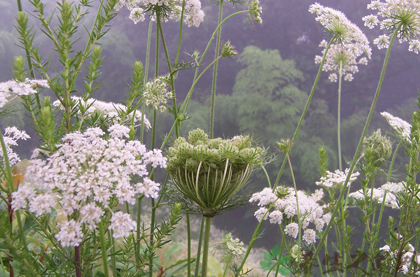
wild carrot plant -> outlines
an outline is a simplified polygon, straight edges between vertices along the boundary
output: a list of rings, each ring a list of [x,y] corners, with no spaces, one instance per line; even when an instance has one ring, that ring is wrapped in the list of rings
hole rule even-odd
[[[31,0],[22,4],[17,0],[16,30],[26,57],[15,57],[11,80],[0,83],[0,115],[5,114],[8,106],[20,99],[39,141],[30,158],[21,161],[14,149],[19,141],[30,137],[15,127],[7,127],[0,134],[0,209],[0,263],[0,276],[196,276],[259,276],[259,270],[249,267],[249,258],[265,221],[278,226],[279,243],[268,252],[260,252],[264,276],[378,276],[419,275],[420,217],[418,211],[420,187],[417,183],[420,147],[420,111],[414,111],[411,124],[386,112],[380,113],[395,130],[393,141],[380,130],[371,132],[369,128],[381,90],[394,42],[408,43],[408,50],[417,55],[420,51],[420,0],[374,0],[366,7],[378,13],[362,17],[366,28],[380,27],[383,32],[372,43],[386,52],[376,91],[353,157],[346,165],[341,151],[341,104],[342,80],[352,81],[359,65],[367,65],[373,54],[367,36],[340,11],[315,3],[308,7],[329,37],[321,42],[322,54],[314,58],[319,67],[292,138],[277,137],[276,151],[284,158],[282,164],[276,164],[270,149],[253,139],[254,134],[238,134],[229,138],[215,138],[218,69],[223,58],[236,56],[238,52],[230,40],[222,40],[222,29],[232,17],[247,15],[250,22],[262,23],[262,9],[258,0],[239,1],[225,0],[216,1],[218,11],[211,35],[203,50],[195,51],[183,60],[185,28],[200,28],[205,24],[206,10],[201,0],[145,0],[57,1],[52,12],[44,0]],[[320,177],[315,189],[308,192],[300,189],[294,153],[302,135],[307,115],[323,71],[329,73],[329,81],[338,83],[337,144],[337,165],[329,163],[326,148],[319,149],[319,161]],[[131,82],[120,91],[127,90],[126,98],[120,103],[101,101],[99,93],[109,80],[101,81],[101,67],[107,60],[100,42],[108,35],[114,19],[126,8],[129,12],[127,21],[135,25],[148,21],[144,62],[132,60]],[[258,223],[247,245],[226,233],[218,244],[211,245],[212,217],[250,202],[259,206],[254,215]],[[206,74],[210,74],[208,133],[206,127],[189,130],[185,127],[198,83]],[[256,181],[250,175],[260,169],[267,183],[261,191],[243,195],[241,191]],[[402,147],[408,160],[404,175],[396,173],[395,164]],[[171,241],[171,236],[185,221],[184,246]],[[190,85],[185,92],[177,88],[181,71],[192,70],[191,80],[179,80]],[[169,129],[160,134],[160,116],[166,113],[171,117]],[[45,53],[38,45],[38,35],[52,44],[52,53]],[[224,255],[215,263],[211,250],[222,245]],[[177,24],[177,34],[168,35],[164,24]],[[266,168],[269,162],[279,167],[275,177]],[[224,15],[230,2],[238,10],[229,15]],[[287,165],[291,183],[287,184],[283,172]],[[193,238],[192,224],[197,225],[198,235]],[[214,58],[207,58],[208,51],[215,48]],[[385,215],[390,208],[395,213],[386,220]],[[215,265],[223,265],[218,273],[213,273]],[[358,231],[363,236],[360,242],[354,237]],[[187,255],[173,255],[182,248]],[[200,215],[201,224],[194,221],[195,214]],[[87,37],[80,34],[81,26],[87,31]],[[357,230],[353,223],[358,220],[361,227]],[[282,82],[289,83],[293,78],[286,78]]]

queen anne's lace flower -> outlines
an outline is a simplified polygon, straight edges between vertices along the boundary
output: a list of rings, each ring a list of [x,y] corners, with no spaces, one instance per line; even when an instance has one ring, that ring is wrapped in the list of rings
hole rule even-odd
[[[167,84],[167,76],[159,77],[145,84],[145,90],[143,94],[143,98],[145,99],[146,106],[150,106],[157,110],[163,112],[167,109],[166,105],[169,99],[173,96],[172,92],[167,90],[168,85]]]
[[[15,80],[11,80],[6,82],[0,82],[0,108],[4,106],[8,102],[12,96],[16,95],[21,96],[25,96],[35,94],[39,92],[35,89],[42,87],[49,88],[48,82],[45,80],[35,80],[25,79],[25,82],[16,82]]]
[[[3,138],[4,143],[5,143],[7,155],[9,162],[9,164],[11,167],[17,163],[20,162],[20,158],[17,153],[14,152],[11,147],[14,146],[18,146],[17,141],[18,140],[26,140],[30,138],[30,137],[25,131],[21,131],[19,130],[15,127],[6,127]],[[3,157],[3,151],[0,150],[0,157]],[[3,162],[4,164],[4,160],[2,158]]]
[[[337,170],[334,172],[327,171],[327,176],[325,176],[321,177],[319,182],[316,182],[316,186],[317,185],[330,188],[336,186],[342,186],[347,178],[349,171],[349,169],[345,169],[344,173],[343,171]],[[349,185],[354,181],[356,180],[360,173],[359,172],[355,172],[354,174],[353,172],[349,180],[348,185]]]
[[[280,186],[273,191],[271,188],[264,188],[261,192],[255,193],[251,197],[250,202],[257,202],[260,207],[254,214],[258,221],[261,221],[267,212],[269,207],[275,208],[264,219],[269,219],[270,223],[275,224],[286,224],[285,230],[286,234],[296,238],[299,230],[297,220],[298,211],[296,197],[294,189]],[[302,231],[308,230],[305,241],[309,244],[315,242],[315,235],[312,235],[313,232],[321,232],[325,224],[328,224],[331,218],[330,214],[324,214],[323,207],[317,203],[323,198],[323,191],[320,189],[309,195],[301,191],[297,192],[297,198],[299,202],[299,211],[302,228]],[[308,228],[312,223],[315,227],[316,231],[309,228]]]
[[[119,11],[124,6],[131,11],[129,18],[136,24],[141,21],[145,21],[145,12],[151,10],[151,19],[156,21],[156,13],[158,9],[159,11],[161,19],[165,22],[171,19],[178,20],[180,19],[181,15],[183,0],[119,0],[114,8]],[[200,0],[185,0],[184,11],[184,21],[188,27],[194,26],[197,27],[203,22],[205,14],[201,8],[201,4]]]
[[[398,28],[397,33],[397,38],[400,43],[407,41],[409,42],[409,50],[417,54],[419,53],[420,45],[419,39],[420,33],[420,1],[416,0],[372,0],[370,4],[367,5],[367,8],[373,10],[377,10],[377,14],[373,14],[363,17],[363,20],[366,26],[372,29],[379,24],[381,30],[385,30],[389,34]],[[374,44],[377,44],[378,49],[389,48],[390,38],[387,34],[383,34],[374,40]]]
[[[315,243],[316,239],[316,231],[312,229],[306,229],[302,237],[303,241],[304,241],[309,244]]]
[[[386,119],[393,129],[395,129],[400,136],[404,139],[409,142],[411,142],[410,138],[411,128],[411,124],[405,121],[400,118],[394,116],[387,112],[381,112],[381,115],[386,118]]]
[[[131,10],[129,18],[131,20],[136,24],[142,21],[144,21],[145,17],[144,14],[144,10],[141,8],[137,7],[132,9]]]
[[[296,239],[299,232],[299,225],[296,223],[295,222],[288,224],[285,228],[285,233],[292,237]]]
[[[136,222],[130,218],[130,215],[126,213],[120,211],[113,214],[111,219],[111,223],[109,227],[109,229],[113,231],[113,237],[116,238],[127,237],[129,234],[129,232],[136,229]]]
[[[236,258],[240,258],[245,252],[244,243],[237,238],[233,238],[231,233],[229,233],[223,237],[223,243],[222,241],[224,248],[228,255],[230,255]]]
[[[116,124],[121,123],[121,120],[131,122],[131,117],[134,116],[134,124],[139,124],[143,121],[147,129],[152,127],[149,121],[146,116],[142,114],[140,110],[134,111],[125,118],[121,119],[120,114],[121,112],[125,112],[127,108],[124,105],[111,102],[106,102],[90,98],[85,102],[82,97],[72,96],[72,100],[76,102],[80,106],[84,107],[86,111],[86,115],[92,115],[98,113],[103,116],[107,118],[110,122],[110,124]],[[58,100],[53,102],[53,106],[64,108]]]
[[[14,209],[23,209],[29,206],[29,211],[38,216],[56,211],[60,230],[56,236],[63,246],[77,246],[81,240],[80,229],[83,225],[90,230],[94,230],[104,214],[110,211],[117,202],[134,204],[136,199],[141,195],[154,198],[158,198],[159,184],[147,178],[148,173],[146,165],[150,164],[154,167],[166,167],[166,159],[156,151],[149,151],[138,141],[127,141],[123,138],[128,134],[129,128],[119,125],[114,125],[109,128],[110,139],[103,138],[105,133],[99,128],[91,128],[82,133],[70,133],[64,136],[58,150],[46,159],[34,159],[26,170],[24,181],[19,187],[18,191],[12,194],[12,205]],[[114,237],[127,236],[130,231],[134,230],[135,222],[131,220],[129,214],[118,212],[113,214],[109,228],[114,231]],[[132,182],[132,176],[143,178],[143,182]],[[60,222],[60,218],[67,220],[68,216],[74,219],[70,221]],[[144,154],[149,158],[143,159]]]
[[[337,81],[337,74],[339,71],[341,62],[342,68],[342,72],[345,81],[352,81],[354,73],[358,72],[358,65],[360,64],[367,65],[367,58],[371,59],[371,50],[368,39],[358,27],[347,19],[345,15],[341,12],[316,3],[310,6],[309,11],[317,15],[316,20],[322,24],[332,36],[336,36],[336,40],[331,44],[327,54],[325,62],[323,66],[323,71],[332,72],[329,77],[329,80],[333,82]],[[322,54],[325,54],[327,43],[324,39],[319,46],[323,48]],[[314,62],[320,64],[322,60],[322,57],[317,55]],[[360,57],[364,54],[367,57]]]
[[[366,190],[366,196],[362,189],[355,192],[349,194],[349,197],[353,198],[360,201],[367,199],[365,198],[370,198],[380,204],[384,203],[384,205],[390,207],[394,209],[399,209],[400,207],[398,203],[398,197],[401,192],[405,191],[405,187],[403,182],[395,183],[390,182],[383,185],[379,188],[369,189]]]
[[[73,219],[69,221],[65,221],[61,223],[60,230],[56,235],[56,239],[61,242],[61,245],[65,247],[75,246],[79,246],[82,240],[83,235],[82,232],[81,224]]]

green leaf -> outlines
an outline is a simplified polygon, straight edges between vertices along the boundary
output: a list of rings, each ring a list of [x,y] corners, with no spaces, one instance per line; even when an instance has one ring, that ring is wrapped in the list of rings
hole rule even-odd
[[[269,264],[272,260],[272,256],[271,253],[267,252],[265,252],[263,253],[265,261],[267,261]]]
[[[188,259],[184,259],[177,262],[166,268],[165,269],[165,276],[169,277],[172,276],[182,270],[188,266]],[[190,264],[194,264],[195,260],[196,259],[191,259]]]
[[[279,265],[285,265],[289,262],[290,258],[289,256],[283,256],[279,258],[277,262]]]
[[[282,276],[286,276],[290,274],[291,272],[291,270],[289,268],[285,267],[281,267],[281,269],[280,267],[278,271]]]
[[[276,257],[280,255],[280,249],[279,245],[275,245],[272,249],[271,252],[273,257]]]
[[[271,264],[268,262],[262,261],[261,263],[260,261],[261,268],[264,270],[270,270],[271,268]]]
[[[169,261],[173,253],[177,252],[181,249],[181,245],[176,243],[176,244],[173,245],[166,251],[164,261]]]

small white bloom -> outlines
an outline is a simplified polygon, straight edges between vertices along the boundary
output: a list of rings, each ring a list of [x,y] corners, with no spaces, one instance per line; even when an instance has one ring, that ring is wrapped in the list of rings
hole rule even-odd
[[[79,223],[72,219],[73,220],[63,222],[61,223],[60,230],[56,235],[56,239],[60,242],[63,247],[73,247],[77,246],[81,243],[82,239],[83,236],[81,227]]]
[[[130,13],[129,18],[131,20],[136,24],[145,20],[144,11],[142,8],[136,7],[137,8],[133,8]]]
[[[17,141],[18,140],[26,140],[30,138],[30,137],[24,130],[22,131],[19,130],[15,127],[6,127],[5,131],[4,132],[3,140],[5,144],[7,155],[9,162],[10,167],[21,161],[21,160],[17,153],[14,152],[11,147],[14,146],[18,146]],[[3,151],[0,150],[0,157],[3,157]],[[4,159],[2,159],[3,163],[4,165]]]
[[[120,211],[113,214],[111,219],[111,223],[109,227],[109,229],[113,231],[113,237],[115,238],[128,237],[130,232],[136,229],[136,222],[130,218],[130,215],[126,213]]]
[[[416,39],[417,40],[413,40],[409,42],[409,49],[407,50],[414,52],[415,54],[419,54],[420,50],[420,40]]]
[[[262,207],[258,209],[254,214],[254,215],[259,222],[263,219],[263,216],[264,218],[265,221],[267,219],[267,217],[264,217],[265,214],[267,213],[268,209],[264,207]]]
[[[286,234],[287,234],[292,237],[296,239],[299,232],[299,225],[296,223],[294,222],[287,225],[284,230]]]
[[[275,224],[280,224],[282,223],[283,215],[281,212],[276,210],[276,211],[271,212],[269,216],[270,223]]]
[[[410,137],[411,129],[411,124],[405,121],[400,118],[394,116],[387,112],[383,112],[379,113],[384,117],[386,118],[386,119],[393,129],[395,129],[400,136],[407,141],[411,143]]]
[[[316,185],[327,187],[342,186],[347,178],[349,171],[349,169],[345,169],[344,173],[343,171],[337,170],[334,172],[327,171],[327,176],[323,177],[321,177],[319,182],[316,182]],[[348,183],[348,186],[354,181],[356,180],[360,173],[356,172],[351,174],[351,176]]]
[[[385,35],[381,35],[373,40],[373,44],[376,44],[378,48],[378,49],[382,49],[385,48],[385,49],[389,47],[390,39],[388,35],[384,34]]]
[[[173,97],[173,93],[167,90],[167,76],[159,77],[150,82],[146,83],[144,92],[143,97],[147,106],[150,106],[157,110],[163,112],[167,109],[166,105],[169,99]]]
[[[303,234],[302,238],[306,243],[310,244],[315,243],[316,239],[316,234],[315,230],[310,229],[306,229]]]

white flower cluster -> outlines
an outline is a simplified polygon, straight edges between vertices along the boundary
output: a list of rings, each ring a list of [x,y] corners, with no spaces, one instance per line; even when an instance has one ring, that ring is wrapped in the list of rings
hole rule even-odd
[[[77,132],[68,134],[64,136],[58,150],[46,159],[34,159],[26,171],[23,182],[19,187],[18,191],[13,193],[12,205],[14,209],[26,209],[38,216],[56,211],[56,219],[60,229],[56,236],[63,246],[78,246],[82,238],[82,230],[86,228],[92,230],[96,228],[102,217],[106,212],[112,212],[112,208],[117,202],[133,204],[141,194],[147,197],[158,198],[159,184],[154,182],[147,178],[148,173],[147,165],[166,167],[166,158],[158,151],[148,152],[145,146],[136,140],[126,141],[124,137],[128,136],[129,128],[119,125],[112,125],[109,130],[110,136],[107,140],[103,138],[105,134],[100,128],[91,128],[82,133]],[[117,212],[112,215],[110,227],[113,232],[113,236],[117,238],[127,236],[129,231],[134,229],[135,225],[128,215],[121,212]],[[132,177],[142,178],[143,182],[138,181],[134,182]]]
[[[144,92],[143,93],[143,97],[145,101],[146,106],[151,106],[155,109],[163,112],[167,109],[166,105],[169,99],[173,97],[173,93],[167,90],[168,85],[167,84],[167,75],[162,77],[158,77],[151,81],[146,83]]]
[[[316,237],[316,232],[321,232],[323,229],[325,224],[328,224],[331,218],[330,214],[324,214],[323,207],[317,203],[322,199],[324,194],[321,189],[317,190],[312,194],[308,195],[302,191],[298,191],[297,196],[299,204],[299,212],[297,206],[296,195],[294,189],[279,186],[274,192],[271,188],[265,188],[260,192],[253,194],[249,201],[252,202],[258,202],[258,206],[262,206],[254,214],[258,221],[268,218],[271,224],[287,224],[284,229],[285,233],[294,238],[297,237],[299,230],[299,225],[297,222],[297,214],[299,213],[302,224],[303,234],[302,239],[309,244],[315,243]],[[312,222],[316,229],[307,228]],[[273,206],[274,210],[269,212],[270,206]],[[264,217],[265,213],[269,216]]]
[[[183,0],[120,0],[116,5],[116,10],[119,11],[122,7],[126,7],[130,10],[130,14],[129,18],[136,24],[145,20],[145,12],[152,10],[151,20],[156,20],[156,15],[153,7],[160,6],[158,7],[165,6],[165,14],[161,14],[162,20],[166,22],[171,19],[180,20],[182,8]],[[187,25],[189,27],[193,26],[198,27],[204,19],[204,12],[201,8],[201,4],[200,0],[185,0],[184,13],[184,21]]]
[[[14,152],[11,148],[11,146],[18,146],[17,141],[18,140],[26,140],[30,138],[30,137],[24,130],[22,131],[19,130],[15,127],[6,127],[3,138],[5,145],[10,167],[11,167],[17,163],[20,162],[20,158],[17,153]],[[0,148],[0,157],[2,157],[3,165],[4,163],[3,150],[2,152]]]
[[[409,243],[408,243],[404,250],[404,252],[401,258],[401,263],[400,268],[398,272],[405,274],[412,273],[413,273],[413,269],[415,267],[410,265],[413,261],[417,264],[420,264],[420,253],[416,251],[414,247]],[[390,253],[391,249],[388,245],[383,246],[385,247],[380,248],[380,250],[385,252],[389,252],[390,257],[394,258],[398,256],[398,251],[392,252],[391,251]],[[420,270],[416,270],[414,274],[414,275],[419,276],[420,274]],[[410,269],[411,267],[411,271],[410,273]]]
[[[343,172],[339,170],[338,169],[334,172],[327,171],[327,176],[325,176],[321,177],[319,182],[316,182],[316,185],[322,186],[327,188],[331,188],[337,186],[342,186],[347,178],[349,171],[348,167],[344,172]],[[348,183],[348,186],[357,179],[357,177],[361,174],[358,172],[354,172],[356,173],[352,173]]]
[[[246,253],[245,252],[244,243],[237,238],[233,238],[231,233],[229,233],[225,235],[223,239],[223,244],[225,252],[227,252],[228,255],[231,255],[236,258],[241,258],[242,255]]]
[[[337,81],[337,73],[340,67],[340,63],[342,63],[342,72],[345,81],[352,81],[354,73],[358,72],[358,64],[366,65],[371,57],[371,50],[368,39],[365,35],[356,25],[349,21],[343,13],[328,7],[325,7],[317,3],[310,5],[309,12],[317,15],[316,20],[322,24],[330,34],[336,36],[336,40],[329,48],[323,68],[323,71],[327,72],[332,71],[329,77],[330,81],[334,82]],[[324,55],[327,45],[327,43],[324,39],[319,46],[324,48],[322,52]],[[315,56],[315,63],[320,64],[322,60],[322,56]],[[363,54],[367,56],[360,58]]]
[[[359,71],[358,66],[359,64],[364,65],[368,65],[368,58],[370,59],[371,55],[371,51],[368,45],[369,51],[367,52],[362,51],[360,47],[358,47],[353,44],[348,44],[336,43],[331,45],[328,51],[322,70],[326,72],[334,72],[329,75],[329,80],[332,82],[337,82],[338,78],[337,73],[339,73],[340,67],[340,62],[342,67],[341,71],[345,81],[353,81],[353,75]],[[322,56],[316,54],[315,59],[315,63],[319,65],[322,61]],[[327,43],[324,39],[319,46],[324,48],[322,54],[326,52]],[[365,53],[368,56],[360,58],[359,57]]]
[[[379,25],[380,29],[388,32],[392,32],[398,27],[397,37],[400,43],[407,41],[409,42],[409,51],[412,51],[417,54],[420,52],[420,42],[419,38],[420,34],[420,0],[372,0],[370,4],[367,5],[367,8],[373,10],[377,10],[377,14],[368,15],[362,18],[365,23],[364,24],[371,29],[378,25]],[[373,43],[377,45],[378,49],[389,48],[390,38],[389,34],[384,34],[375,39]]]
[[[110,102],[106,102],[90,98],[85,102],[82,97],[72,96],[72,100],[78,103],[78,105],[83,106],[86,110],[86,114],[91,115],[97,113],[101,115],[105,116],[110,120],[110,124],[116,124],[121,122],[120,113],[126,111],[126,106],[116,103]],[[142,121],[142,117],[146,128],[151,128],[151,125],[149,121],[146,117],[146,115],[143,115],[140,110],[135,110],[123,120],[131,122],[131,117],[134,116],[134,124],[140,124]],[[53,106],[63,108],[60,101],[57,100],[53,102]]]
[[[14,95],[22,96],[31,95],[39,92],[35,89],[42,87],[49,88],[48,82],[45,80],[31,80],[27,78],[24,82],[16,82],[15,80],[11,80],[4,82],[0,82],[0,108],[4,106],[10,99]]]
[[[380,114],[386,119],[393,129],[395,129],[400,136],[407,141],[411,143],[410,137],[411,131],[411,124],[405,121],[398,117],[396,117],[387,112],[381,112]]]
[[[349,197],[359,200],[364,201],[366,198],[370,198],[380,204],[384,203],[384,205],[390,207],[394,209],[399,209],[398,198],[398,194],[405,191],[405,187],[404,183],[400,182],[401,183],[394,183],[390,182],[383,185],[379,188],[369,189],[366,190],[366,196],[362,189],[355,192],[349,194]]]

